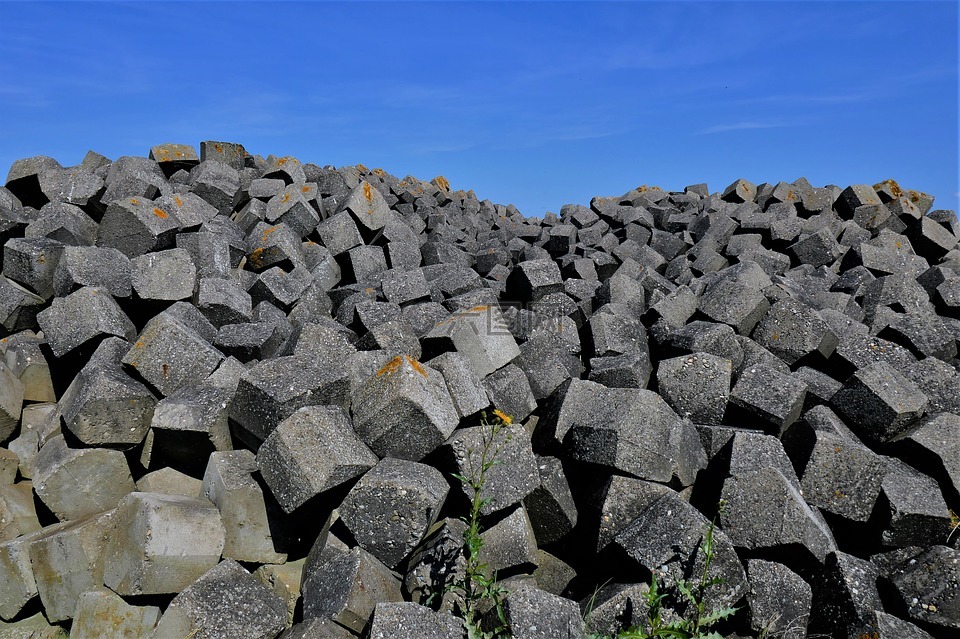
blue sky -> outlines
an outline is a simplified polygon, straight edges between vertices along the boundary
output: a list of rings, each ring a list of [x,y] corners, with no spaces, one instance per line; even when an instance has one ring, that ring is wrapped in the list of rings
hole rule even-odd
[[[806,177],[815,185],[873,183],[892,176],[903,186],[935,194],[937,208],[958,208],[958,2],[759,2],[309,3],[38,3],[0,2],[0,179],[17,158],[41,154],[75,165],[89,148],[108,156],[146,155],[153,144],[220,140],[240,142],[252,153],[296,156],[305,162],[339,165],[362,163],[400,176],[447,177],[454,188],[473,188],[481,199],[515,204],[529,217],[651,183],[673,191],[701,181],[718,191],[740,176],[759,184]]]

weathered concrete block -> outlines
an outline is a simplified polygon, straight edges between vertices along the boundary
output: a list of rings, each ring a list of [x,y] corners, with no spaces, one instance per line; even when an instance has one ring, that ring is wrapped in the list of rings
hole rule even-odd
[[[24,408],[21,414],[20,433],[18,437],[10,441],[7,446],[18,457],[20,475],[25,479],[32,479],[32,466],[33,460],[41,447],[49,438],[61,434],[60,423],[61,416],[57,404],[52,403],[30,404]],[[12,475],[8,483],[13,483]]]
[[[199,435],[213,450],[229,450],[233,448],[228,420],[228,410],[233,394],[233,390],[206,383],[185,385],[158,403],[154,410],[150,425],[165,451],[173,457],[194,457],[197,453],[197,439],[190,435]],[[144,490],[143,492],[165,492]]]
[[[57,264],[52,277],[53,293],[59,297],[65,297],[78,288],[89,286],[104,288],[115,297],[129,297],[132,289],[132,270],[129,258],[121,252],[113,248],[92,246],[66,246]]]
[[[263,563],[284,563],[287,554],[276,553],[262,490],[252,475],[258,471],[255,454],[246,450],[230,451],[216,451],[210,455],[202,485],[202,494],[218,508],[225,532],[225,543],[222,553],[223,557],[239,561]]]
[[[212,278],[201,278],[194,299],[195,304],[211,322],[218,327],[228,324],[247,322],[251,320],[253,308],[252,298],[237,282],[228,279]]]
[[[957,339],[941,318],[929,311],[912,309],[907,312],[890,314],[887,326],[878,331],[878,336],[902,345],[919,357],[935,357],[948,362],[957,355]],[[874,322],[875,328],[878,323],[877,315]]]
[[[164,613],[153,635],[153,639],[181,639],[190,635],[216,637],[224,639],[273,639],[286,625],[286,607],[283,601],[240,565],[231,559],[227,559],[207,571],[176,596]]]
[[[487,376],[483,381],[483,385],[486,390],[492,405],[497,406],[505,413],[518,422],[525,420],[537,409],[537,402],[527,377],[522,369],[514,364],[508,364],[499,370]]]
[[[180,248],[154,252],[131,259],[132,271],[132,286],[141,300],[152,300],[172,301],[192,298],[197,280],[197,270],[188,251]]]
[[[604,636],[614,636],[620,631],[630,627],[640,626],[648,617],[650,609],[646,599],[650,589],[647,583],[610,583],[601,587],[594,593],[581,601],[580,605],[587,631]]]
[[[229,408],[229,415],[248,432],[260,440],[265,439],[279,423],[304,406],[323,405],[336,405],[346,407],[350,397],[348,376],[342,362],[314,362],[306,356],[295,355],[262,361],[246,371],[240,379],[234,399]]]
[[[73,639],[97,639],[104,636],[117,637],[133,637],[152,636],[161,615],[160,608],[153,606],[136,606],[128,604],[119,596],[104,588],[92,589],[79,595],[70,634]]]
[[[36,315],[40,312],[45,302],[44,298],[36,295],[0,274],[0,325],[6,331],[10,333],[34,327]]]
[[[473,415],[489,406],[490,402],[481,381],[473,371],[467,359],[458,352],[445,352],[424,363],[429,367],[440,372],[443,378],[457,413],[461,418]]]
[[[296,614],[301,595],[302,572],[307,558],[297,560],[278,565],[266,564],[259,567],[253,574],[258,579],[285,602],[287,609],[287,618],[286,623],[288,627],[292,625]]]
[[[370,231],[376,231],[382,229],[391,218],[389,206],[381,193],[367,181],[361,181],[340,204],[339,210],[348,211],[361,226]]]
[[[176,593],[182,591],[219,562],[225,541],[223,525],[216,507],[204,498],[193,498],[147,493],[131,492],[118,506],[114,518],[115,524],[104,551],[104,584],[122,596],[146,594]]]
[[[43,206],[38,217],[27,225],[23,235],[27,238],[48,237],[66,245],[79,246],[89,246],[95,242],[97,233],[97,224],[80,207],[70,204],[59,202],[52,202]]]
[[[55,402],[57,398],[53,386],[49,367],[45,356],[40,347],[43,340],[31,332],[25,332],[7,339],[5,345],[5,358],[7,366],[23,385],[23,400],[29,402]]]
[[[329,619],[311,618],[296,624],[279,636],[283,639],[354,639],[357,635],[350,630]]]
[[[32,484],[29,482],[11,483],[0,485],[0,543],[8,541],[21,535],[31,533],[41,528],[37,515],[33,497]],[[13,466],[14,474],[17,466]]]
[[[221,161],[203,160],[191,170],[188,183],[193,193],[199,196],[216,208],[221,215],[229,216],[238,203],[241,192],[240,176],[237,169]]]
[[[425,351],[437,353],[454,350],[467,357],[476,375],[482,379],[513,360],[521,351],[506,325],[499,307],[480,305],[464,311],[460,311],[435,326],[423,339]]]
[[[708,353],[694,353],[694,354],[661,361],[657,373],[658,392],[677,413],[697,423],[708,424],[717,424],[722,421],[730,393],[730,383],[732,372],[732,363],[727,359],[717,357]]]
[[[441,375],[407,356],[400,355],[389,361],[354,391],[352,405],[357,435],[379,456],[392,456],[415,461],[421,459],[445,441],[457,426],[459,419]]]
[[[888,505],[889,520],[882,536],[883,543],[890,546],[927,546],[939,543],[950,534],[950,515],[941,491],[935,480],[895,458],[886,458],[887,467],[882,482],[882,491]]]
[[[37,321],[45,336],[55,357],[60,357],[88,341],[110,335],[131,340],[135,334],[135,327],[116,302],[112,298],[107,290],[93,287],[84,287],[63,298],[54,299],[51,306],[37,315]]]
[[[839,341],[837,336],[813,308],[801,302],[791,299],[784,299],[774,304],[764,316],[752,334],[754,340],[791,366],[802,358],[815,354],[827,359],[831,356]]]
[[[510,299],[519,302],[537,301],[549,294],[563,291],[563,282],[559,267],[552,259],[539,259],[520,262],[512,271],[507,280],[507,294]]]
[[[201,162],[213,160],[226,164],[239,171],[244,168],[245,160],[247,153],[241,144],[218,141],[204,141],[200,143],[200,158]]]
[[[523,498],[523,503],[530,519],[538,544],[547,545],[560,540],[578,524],[578,510],[571,493],[570,486],[560,460],[555,457],[536,457],[537,467],[540,480],[540,485]]]
[[[510,593],[504,600],[504,614],[511,636],[517,639],[582,639],[585,635],[585,626],[577,602],[557,596],[536,588],[521,588]]]
[[[14,484],[20,462],[21,461],[18,455],[14,450],[6,448],[0,448],[0,486],[8,486]]]
[[[772,634],[787,639],[805,639],[807,635],[806,629],[811,607],[812,593],[810,586],[804,579],[785,566],[776,562],[755,559],[745,562],[749,583],[747,598],[750,607],[751,627],[755,632]]]
[[[38,592],[46,614],[50,621],[61,621],[73,617],[82,593],[100,587],[103,582],[103,551],[113,528],[113,511],[109,511],[71,522],[66,526],[53,530],[30,543],[29,552],[32,569]]]
[[[390,568],[395,568],[419,544],[427,530],[436,520],[449,488],[441,473],[432,467],[414,462],[387,457],[366,473],[347,495],[339,509],[341,519],[360,545]]]
[[[17,616],[27,603],[37,596],[38,592],[29,555],[29,550],[31,543],[65,526],[62,522],[0,544],[0,619],[10,620]]]
[[[697,309],[711,320],[729,325],[739,334],[748,335],[768,310],[770,305],[766,298],[756,285],[733,278],[722,278],[707,288],[698,303]]]
[[[832,405],[846,420],[860,437],[870,443],[887,442],[907,432],[924,414],[928,401],[919,388],[886,363],[878,362],[858,370],[833,397]]]
[[[135,488],[126,459],[120,451],[99,448],[69,449],[61,435],[47,440],[33,461],[33,477],[34,489],[41,500],[61,521],[75,519],[114,508],[121,499]]]
[[[271,492],[286,512],[291,512],[316,495],[364,473],[377,463],[377,458],[356,435],[344,410],[333,406],[310,406],[298,410],[278,425],[263,442],[257,454],[258,467]]]
[[[283,337],[277,325],[273,323],[261,322],[250,322],[252,323],[228,324],[221,326],[213,343],[214,347],[221,352],[242,362],[249,362],[253,360],[264,360],[275,356],[283,343]]]
[[[741,374],[730,394],[730,402],[758,420],[758,424],[743,424],[747,426],[766,428],[771,427],[780,433],[799,418],[803,406],[806,393],[806,384],[798,379],[782,373],[765,365],[756,365],[744,370]]]
[[[399,580],[382,563],[361,548],[353,548],[350,552],[325,562],[313,573],[304,575],[303,589],[304,619],[325,618],[330,619],[358,634],[362,633],[368,624],[377,604],[403,601]]]
[[[108,206],[99,224],[96,246],[114,248],[131,258],[156,250],[171,247],[174,243],[176,234],[180,226],[179,220],[171,213],[159,207],[154,201],[141,197],[132,197],[113,201]]]
[[[490,577],[499,572],[505,571],[529,573],[535,568],[538,557],[535,536],[528,516],[524,507],[520,504],[496,524],[482,532],[483,546],[480,551],[480,561],[486,565],[485,570]]]
[[[457,429],[441,449],[444,457],[457,473],[469,478],[480,472],[480,458],[483,450],[498,451],[495,457],[502,461],[486,470],[483,494],[484,498],[489,500],[480,511],[485,515],[495,513],[518,503],[541,484],[530,438],[519,426],[509,425],[501,427],[494,438],[494,425],[486,425]],[[458,487],[466,499],[472,499],[474,493],[465,485],[459,482]]]
[[[893,560],[891,568],[885,571],[884,581],[892,585],[898,604],[906,609],[908,618],[946,636],[960,631],[960,614],[956,584],[960,551],[941,545],[935,545],[917,553],[915,548],[899,561]]]
[[[871,633],[875,625],[875,611],[884,610],[877,588],[878,569],[868,561],[836,550],[827,556],[822,569],[816,572],[812,581],[813,598],[809,628],[811,632],[829,632],[841,636],[859,636],[863,633]]]
[[[286,185],[267,202],[266,219],[272,224],[283,224],[287,226],[301,238],[306,236],[314,230],[320,221],[320,216],[310,203],[308,197],[313,188],[304,183]]]
[[[201,382],[214,371],[223,359],[223,354],[213,347],[198,334],[187,326],[162,312],[147,324],[123,359],[123,363],[135,369],[139,375],[166,397],[184,386]]]
[[[0,360],[0,442],[5,441],[13,434],[19,424],[24,398],[24,384],[4,362]]]
[[[143,475],[136,483],[137,492],[157,493],[169,495],[177,495],[187,497],[196,497],[202,493],[202,481],[169,467],[165,467]]]
[[[14,238],[7,240],[3,247],[3,276],[23,286],[44,299],[49,299],[53,294],[53,278],[55,270],[65,248],[62,243],[42,236],[41,238]]]
[[[596,312],[590,319],[590,334],[592,338],[593,352],[596,357],[612,356],[635,353],[649,360],[649,355],[646,330],[641,322],[616,308],[607,305]]]
[[[945,494],[960,493],[960,428],[960,417],[952,413],[947,412],[932,415],[923,420],[919,428],[896,442],[897,449],[906,457],[913,459],[918,466],[926,469],[929,474],[937,478]]]
[[[739,369],[744,357],[743,348],[740,344],[734,331],[729,325],[696,320],[669,334],[667,341],[669,345],[684,352],[704,352],[728,359],[732,362],[734,369]]]
[[[423,639],[461,639],[464,634],[463,622],[450,614],[442,612],[436,612],[424,606],[410,602],[385,602],[376,604],[368,633],[370,639],[390,639],[404,637]]]

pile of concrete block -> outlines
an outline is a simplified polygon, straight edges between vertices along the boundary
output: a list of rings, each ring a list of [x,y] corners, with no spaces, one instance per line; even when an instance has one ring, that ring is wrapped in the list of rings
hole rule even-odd
[[[582,639],[590,633],[613,636],[646,616],[652,580],[667,594],[665,617],[690,614],[676,588],[703,573],[705,536],[714,521],[711,583],[701,595],[708,608],[736,607],[716,629],[726,637],[944,638],[960,636],[960,225],[954,212],[933,209],[933,198],[887,180],[874,185],[816,187],[804,180],[756,185],[741,179],[714,194],[702,183],[674,192],[646,186],[532,218],[436,179],[399,178],[361,165],[333,168],[286,157],[251,155],[239,144],[205,140],[198,146],[163,143],[143,157],[107,158],[91,151],[76,167],[40,155],[13,163],[0,199],[0,636],[262,639],[463,639],[456,584],[465,574],[464,536],[472,492],[457,476],[471,476],[484,450],[495,451],[483,485],[481,560],[506,591],[501,610],[481,602],[484,623],[516,639]],[[508,416],[511,423],[494,434],[493,415]]]

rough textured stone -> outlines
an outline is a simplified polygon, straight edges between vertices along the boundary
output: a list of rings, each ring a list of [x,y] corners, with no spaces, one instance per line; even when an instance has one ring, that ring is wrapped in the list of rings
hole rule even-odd
[[[368,634],[370,639],[390,639],[404,637],[423,639],[460,639],[463,635],[463,622],[450,614],[436,612],[428,608],[412,602],[382,602],[375,606]]]
[[[54,299],[50,307],[37,315],[37,322],[44,333],[54,355],[58,358],[88,341],[105,336],[115,336],[130,340],[135,336],[135,327],[116,302],[112,298],[107,290],[93,287],[85,287],[74,292],[66,297]]]
[[[800,380],[784,374],[766,365],[760,364],[744,369],[731,392],[730,401],[760,423],[743,423],[744,426],[773,429],[780,433],[798,419],[802,410],[806,392],[806,384]]]
[[[708,353],[696,353],[661,361],[658,368],[657,381],[659,393],[677,413],[697,423],[710,424],[720,423],[723,418],[729,397],[732,371],[732,363],[727,359],[717,357]]]
[[[747,595],[751,616],[751,627],[755,632],[791,639],[805,639],[812,598],[811,588],[800,576],[781,564],[775,562],[760,560],[747,560],[746,567],[750,589]]]
[[[142,255],[131,260],[132,272],[132,286],[140,299],[170,301],[189,299],[193,295],[197,280],[197,270],[188,251],[181,247]]]
[[[832,404],[861,438],[871,443],[884,442],[904,434],[923,416],[928,402],[927,398],[916,386],[890,365],[882,362],[877,362],[857,371],[833,397]]]
[[[132,637],[151,636],[160,618],[161,612],[159,608],[154,606],[136,606],[128,604],[119,596],[104,588],[92,589],[80,595],[75,612],[70,634],[73,639],[96,639],[106,636],[122,638]]]
[[[535,588],[521,588],[507,595],[504,602],[504,613],[511,636],[517,639],[582,639],[585,634],[585,629],[578,605],[573,601],[559,597]]]

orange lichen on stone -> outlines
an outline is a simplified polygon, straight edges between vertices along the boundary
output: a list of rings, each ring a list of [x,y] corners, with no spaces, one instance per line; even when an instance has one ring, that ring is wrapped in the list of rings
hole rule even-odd
[[[372,188],[370,184],[364,181],[363,186],[363,193],[364,197],[368,202],[372,202],[373,197],[372,194]]]
[[[261,238],[262,244],[266,242],[269,235],[275,232],[280,226],[271,226],[264,230],[262,234],[262,240]]]
[[[895,180],[891,179],[888,179],[874,185],[873,186],[874,190],[878,191],[882,189],[886,186],[889,186],[891,195],[896,198],[899,198],[903,194],[903,190]]]
[[[153,210],[153,214],[159,218],[162,219],[166,219],[168,218],[168,214],[166,212],[159,208],[154,208]]]
[[[435,178],[434,182],[437,187],[443,191],[450,191],[450,186],[449,181],[442,175]]]
[[[36,257],[36,262],[39,264],[44,264],[46,260],[44,255],[41,254]]]
[[[257,248],[250,254],[249,259],[251,263],[255,267],[259,268],[262,264],[262,258],[263,248]]]
[[[406,355],[405,357],[407,361],[414,370],[424,377],[427,377],[427,372],[420,363],[416,360]]]
[[[377,371],[376,376],[381,378],[385,375],[391,375],[399,369],[403,362],[403,356],[397,356]]]
[[[289,193],[284,193],[281,199],[281,203],[285,203],[289,201],[290,197]]]
[[[165,379],[169,377],[169,372],[170,368],[169,364],[163,363],[162,366],[162,375]]]
[[[131,198],[130,201],[131,204],[135,205],[139,205],[140,203],[140,201],[134,198]]]
[[[386,172],[381,168],[373,168],[372,173],[380,177],[382,177],[386,176]]]
[[[471,313],[485,312],[490,309],[490,305],[479,305],[470,309],[468,312]]]
[[[215,150],[219,153],[223,153],[224,152],[224,148],[221,144],[217,143],[214,146]]]
[[[173,197],[176,204],[179,208],[183,206],[183,201],[180,197],[179,195]]]
[[[365,173],[369,172],[369,170],[366,166],[361,163],[354,165],[358,172]]]
[[[285,164],[288,160],[288,158],[287,157],[283,157],[278,159],[277,158],[276,164],[277,166],[281,166]]]
[[[312,187],[305,185],[302,188],[301,186],[301,191],[304,193],[308,193],[312,191]]]

